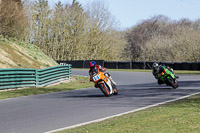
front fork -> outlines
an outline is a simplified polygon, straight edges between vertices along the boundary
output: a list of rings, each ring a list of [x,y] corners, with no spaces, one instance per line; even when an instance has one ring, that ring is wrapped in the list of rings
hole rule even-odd
[[[109,73],[104,73],[105,76],[108,77],[113,84],[116,85],[116,82],[114,81]]]

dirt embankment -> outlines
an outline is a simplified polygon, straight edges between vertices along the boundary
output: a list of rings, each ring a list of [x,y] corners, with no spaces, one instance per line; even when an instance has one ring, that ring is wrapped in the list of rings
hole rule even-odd
[[[32,68],[39,69],[54,66],[58,65],[54,60],[43,53],[39,48],[32,44],[27,44],[23,42],[17,41],[10,39],[2,38],[4,37],[0,36],[0,69],[5,68]]]

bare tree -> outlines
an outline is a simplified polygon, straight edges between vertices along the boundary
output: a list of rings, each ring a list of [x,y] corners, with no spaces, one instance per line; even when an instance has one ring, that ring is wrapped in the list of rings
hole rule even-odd
[[[149,61],[166,61],[183,62],[187,61],[192,62],[196,62],[200,61],[200,55],[198,51],[200,50],[200,30],[198,29],[194,29],[190,26],[192,26],[191,22],[188,26],[188,24],[185,24],[179,23],[180,21],[177,23],[175,28],[173,28],[172,34],[168,35],[161,35],[153,37],[152,39],[147,42],[145,46],[142,50],[142,55],[145,57],[142,59]]]
[[[123,42],[123,38],[121,36],[120,38],[119,32],[116,31],[115,28],[118,24],[118,21],[112,16],[108,10],[107,6],[101,1],[94,1],[88,5],[86,9],[86,13],[88,16],[88,31],[90,31],[87,36],[88,42],[87,44],[89,48],[87,52],[91,54],[87,56],[90,58],[88,59],[97,59],[114,60],[118,59],[119,61],[119,57],[121,53],[122,52],[120,52],[124,44]]]
[[[91,2],[89,7],[83,8],[81,4],[75,0],[73,0],[72,4],[68,4],[64,5],[60,2],[56,3],[55,8],[50,9],[47,0],[36,0],[32,6],[33,7],[27,9],[29,16],[29,28],[26,29],[26,40],[40,47],[45,53],[51,57],[56,60],[76,60],[93,59],[116,60],[120,60],[122,57],[122,50],[126,42],[121,33],[116,30],[117,22],[113,16],[109,12],[106,6],[100,1]]]
[[[0,5],[0,34],[4,35],[2,36],[14,37],[18,39],[23,39],[24,35],[24,31],[27,25],[27,21],[24,15],[24,12],[21,0],[3,0]]]
[[[148,41],[153,37],[158,35],[159,34],[165,34],[165,30],[162,29],[168,20],[168,18],[164,16],[159,15],[159,16],[152,17],[151,19],[144,20],[144,21],[134,27],[133,28],[132,30],[127,33],[126,37],[128,44],[126,50],[130,50],[128,52],[130,55],[132,60],[138,60],[138,59],[141,55],[141,49],[145,44]]]

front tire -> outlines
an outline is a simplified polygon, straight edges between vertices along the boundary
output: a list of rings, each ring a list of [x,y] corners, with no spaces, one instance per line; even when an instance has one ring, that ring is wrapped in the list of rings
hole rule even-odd
[[[170,77],[166,79],[168,80],[167,81],[169,85],[173,87],[173,89],[176,89],[177,87],[174,82],[174,80]]]
[[[109,87],[106,85],[104,84],[106,83],[103,83],[99,84],[100,91],[101,90],[104,94],[104,95],[108,97],[111,96]]]

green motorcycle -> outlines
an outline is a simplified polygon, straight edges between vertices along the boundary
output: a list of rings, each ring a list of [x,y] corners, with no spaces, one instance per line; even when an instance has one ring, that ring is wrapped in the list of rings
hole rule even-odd
[[[159,68],[159,73],[160,73],[158,77],[166,84],[174,88],[174,89],[178,88],[178,84],[177,77],[176,78],[175,74],[171,73],[173,72],[171,71],[165,67],[163,65],[162,68]]]

